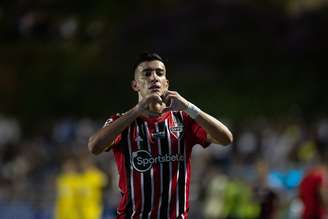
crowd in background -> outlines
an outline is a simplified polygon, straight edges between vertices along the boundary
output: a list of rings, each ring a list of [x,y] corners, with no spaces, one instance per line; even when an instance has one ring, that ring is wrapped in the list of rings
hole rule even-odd
[[[265,215],[272,214],[279,218],[297,218],[301,210],[298,198],[298,186],[305,170],[316,162],[315,143],[315,138],[328,138],[328,121],[325,117],[307,124],[301,120],[295,121],[271,121],[260,119],[239,125],[229,124],[235,135],[234,145],[226,147],[214,145],[205,150],[195,145],[192,162],[191,209],[191,218],[257,218],[265,208]],[[50,125],[47,132],[32,138],[24,138],[19,122],[13,118],[1,116],[0,123],[0,167],[0,209],[4,216],[22,215],[26,218],[51,218],[55,215],[56,203],[58,199],[58,180],[69,160],[75,162],[76,172],[83,174],[82,163],[90,159],[105,176],[107,183],[103,183],[103,201],[101,205],[105,208],[103,214],[105,219],[114,217],[120,194],[117,190],[117,172],[115,168],[113,156],[111,152],[96,157],[88,152],[87,145],[87,139],[101,124],[86,118],[82,119],[63,118]]]

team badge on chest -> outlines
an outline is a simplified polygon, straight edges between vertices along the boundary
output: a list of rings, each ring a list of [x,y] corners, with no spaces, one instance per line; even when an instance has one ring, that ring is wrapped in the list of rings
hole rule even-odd
[[[183,126],[179,125],[181,126],[177,126],[171,127],[169,129],[171,134],[173,135],[178,139],[180,138],[183,133]]]

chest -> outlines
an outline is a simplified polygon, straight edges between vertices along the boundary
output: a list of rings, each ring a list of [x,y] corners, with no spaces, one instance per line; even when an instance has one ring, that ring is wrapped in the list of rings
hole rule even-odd
[[[154,147],[158,147],[163,145],[165,146],[167,145],[171,147],[176,147],[179,142],[180,144],[184,137],[185,131],[185,127],[183,123],[182,117],[178,116],[171,116],[162,121],[151,121],[137,120],[130,126],[127,134],[131,145],[135,148],[140,149],[149,150]]]
[[[127,132],[127,137],[128,141],[126,153],[131,158],[131,163],[135,169],[141,172],[147,171],[152,167],[156,168],[160,165],[177,165],[178,162],[183,162],[186,158],[184,139],[185,129],[182,119],[178,117],[170,117],[162,121],[157,122],[153,122],[138,120],[130,126]]]

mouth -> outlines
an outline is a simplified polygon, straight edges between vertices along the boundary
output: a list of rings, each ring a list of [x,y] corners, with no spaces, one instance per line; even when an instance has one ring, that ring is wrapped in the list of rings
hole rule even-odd
[[[149,89],[149,90],[154,91],[159,91],[161,87],[160,86],[155,84],[155,85],[150,86]]]

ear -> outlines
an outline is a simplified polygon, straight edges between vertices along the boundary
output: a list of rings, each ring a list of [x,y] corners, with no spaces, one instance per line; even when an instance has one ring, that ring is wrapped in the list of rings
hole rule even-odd
[[[166,80],[166,87],[168,90],[169,86],[169,80]]]
[[[139,88],[136,80],[132,80],[131,82],[131,86],[134,91],[139,92],[140,89]]]

